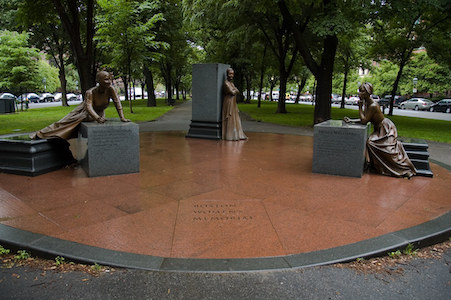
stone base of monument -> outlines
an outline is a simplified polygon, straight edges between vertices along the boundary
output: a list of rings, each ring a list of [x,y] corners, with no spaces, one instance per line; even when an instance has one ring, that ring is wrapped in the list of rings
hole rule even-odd
[[[345,176],[354,177],[361,177],[363,173],[365,158],[366,143],[370,126],[369,124],[365,125],[357,124],[348,124],[340,120],[328,120],[314,126],[314,135],[313,158],[312,172],[316,173]]]
[[[50,172],[61,168],[72,163],[76,162],[69,148],[69,143],[65,140],[57,138],[35,140],[31,140],[27,134],[13,135],[0,137],[0,172],[10,173],[14,174],[30,176],[35,176]]]
[[[187,137],[195,138],[212,139],[218,140],[221,139],[222,135],[221,123],[219,122],[214,122],[198,121],[192,120],[190,126],[190,128],[187,134]]]
[[[426,141],[422,139],[408,138],[400,138],[400,140],[410,160],[411,160],[417,171],[417,176],[433,177],[433,173],[430,168],[429,162],[429,158],[428,145]]]
[[[124,122],[113,120],[109,120],[103,124],[95,122],[83,122],[80,127],[79,134],[79,145],[86,144],[87,148],[85,153],[78,153],[77,156],[82,167],[90,178],[91,177],[136,173],[139,172],[139,126],[131,122]]]

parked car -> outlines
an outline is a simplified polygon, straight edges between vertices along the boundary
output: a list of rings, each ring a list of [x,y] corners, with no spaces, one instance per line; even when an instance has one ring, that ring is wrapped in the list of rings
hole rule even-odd
[[[339,101],[339,98],[341,98],[338,94],[332,94],[331,97],[331,102],[334,103],[340,103],[341,101],[341,99]]]
[[[380,97],[377,95],[371,95],[371,99],[372,97],[373,101],[378,102],[380,101]]]
[[[382,106],[389,107],[391,98],[392,98],[391,95],[385,95],[384,97],[380,99],[378,103],[382,108]],[[406,101],[406,99],[405,97],[396,95],[395,98],[393,105],[393,107],[399,107],[402,102]]]
[[[451,111],[451,99],[442,99],[436,103],[432,104],[429,109],[432,112],[443,112],[450,113]]]
[[[40,102],[54,102],[55,100],[55,99],[54,95],[53,95],[49,93],[42,93],[40,98]]]
[[[68,93],[66,96],[67,100],[70,101],[74,101],[79,100],[79,95],[77,95],[73,93]]]
[[[17,97],[10,93],[1,93],[0,95],[0,99],[4,99],[15,100],[17,99]]]
[[[345,99],[345,104],[348,105],[358,105],[358,101],[360,100],[359,97],[355,96],[351,96],[353,97],[349,97],[348,99]]]
[[[66,93],[66,98],[68,101],[72,101],[81,100],[81,95],[77,95],[73,93],[68,93],[67,95]],[[55,96],[55,101],[61,101],[62,95],[62,93],[55,93],[54,98]]]
[[[27,94],[23,94],[18,97],[21,100],[19,101],[24,101],[24,102],[28,100],[30,102],[36,103],[40,102],[40,98],[37,94],[33,93],[25,93]]]
[[[408,100],[401,103],[400,106],[401,109],[405,109],[424,110],[428,110],[431,106],[433,103],[433,102],[427,99],[421,98],[412,98]]]

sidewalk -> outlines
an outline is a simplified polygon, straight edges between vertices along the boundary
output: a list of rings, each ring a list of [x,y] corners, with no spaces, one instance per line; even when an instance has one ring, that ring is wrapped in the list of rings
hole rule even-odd
[[[311,130],[266,124],[243,119],[243,126],[249,137],[249,141],[229,142],[184,138],[190,124],[191,102],[177,106],[157,121],[140,124],[141,173],[97,178],[88,178],[80,168],[67,168],[32,178],[0,173],[0,242],[62,256],[68,259],[117,266],[155,270],[192,271],[211,271],[215,272],[283,269],[326,264],[378,254],[412,243],[423,245],[448,237],[451,231],[450,199],[451,165],[449,144],[432,143],[431,155],[434,178],[415,177],[409,180],[366,174],[361,178],[352,178],[312,174],[311,167],[313,138]]]

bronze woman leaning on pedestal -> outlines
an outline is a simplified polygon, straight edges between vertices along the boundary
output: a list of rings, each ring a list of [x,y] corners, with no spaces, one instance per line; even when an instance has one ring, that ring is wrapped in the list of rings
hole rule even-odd
[[[112,86],[112,77],[107,71],[101,71],[97,73],[96,78],[98,85],[86,91],[86,96],[83,102],[67,115],[60,120],[30,135],[31,139],[57,137],[64,139],[68,139],[77,137],[78,127],[81,122],[88,121],[97,121],[98,123],[102,123],[106,122],[104,111],[108,106],[110,99],[112,99],[121,121],[124,122],[129,122],[129,120],[125,118],[120,101],[115,89]]]
[[[416,174],[415,168],[406,153],[401,143],[397,138],[397,131],[396,127],[392,121],[384,116],[380,109],[380,105],[372,100],[371,95],[373,91],[373,86],[369,83],[364,83],[359,88],[359,113],[360,119],[351,119],[348,117],[344,117],[344,121],[348,123],[360,123],[366,125],[369,121],[374,125],[374,130],[367,140],[367,162],[379,173],[385,175],[399,177],[405,177],[409,178]]]

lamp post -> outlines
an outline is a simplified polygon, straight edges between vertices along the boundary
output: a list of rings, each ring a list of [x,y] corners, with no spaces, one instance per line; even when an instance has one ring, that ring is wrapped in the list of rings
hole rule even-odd
[[[271,76],[269,82],[270,80],[270,91],[269,100],[272,101],[273,101],[272,95],[273,93],[273,89],[275,84],[275,80],[274,76]]]

